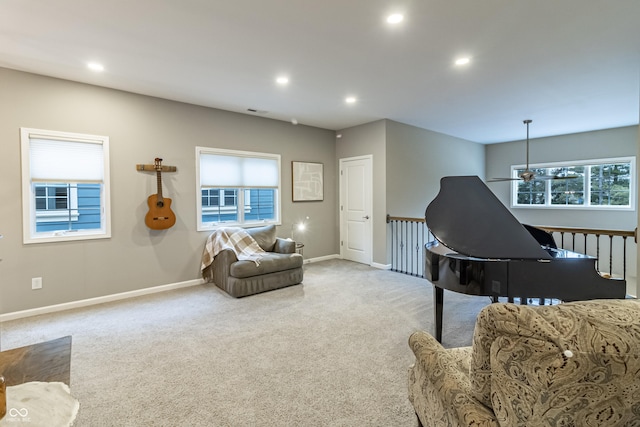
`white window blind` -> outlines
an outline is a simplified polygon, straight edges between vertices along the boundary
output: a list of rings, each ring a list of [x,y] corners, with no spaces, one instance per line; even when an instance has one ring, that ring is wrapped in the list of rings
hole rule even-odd
[[[102,182],[104,177],[104,169],[103,146],[98,142],[81,142],[29,137],[29,143],[31,180],[35,182]]]
[[[91,239],[111,238],[109,159],[109,136],[103,136],[27,128],[20,128],[22,184],[23,228],[23,240],[25,244]]]
[[[269,224],[280,224],[281,201],[280,197],[281,189],[281,156],[276,154],[203,147],[196,147],[196,192],[201,196],[196,198],[197,231],[210,230],[220,226],[245,226]]]
[[[213,154],[203,154],[200,155],[200,185],[204,187],[210,186],[217,187],[240,187],[267,188],[278,187],[279,183],[279,176],[278,161],[274,159]]]

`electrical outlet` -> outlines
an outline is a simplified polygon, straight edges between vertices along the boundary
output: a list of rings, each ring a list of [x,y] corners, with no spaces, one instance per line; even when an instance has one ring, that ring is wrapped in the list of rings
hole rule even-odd
[[[38,277],[36,278],[32,278],[32,289],[34,290],[43,288],[42,287],[42,277]]]

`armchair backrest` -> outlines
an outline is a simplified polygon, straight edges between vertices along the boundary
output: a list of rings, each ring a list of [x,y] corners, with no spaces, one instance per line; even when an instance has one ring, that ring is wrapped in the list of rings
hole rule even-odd
[[[492,379],[491,354],[491,347],[498,338],[503,336],[536,338],[558,343],[554,327],[550,324],[531,307],[527,306],[511,304],[491,304],[480,312],[476,321],[473,338],[473,348],[471,360],[470,377],[474,397],[487,406],[491,408],[491,385]]]
[[[624,425],[640,418],[640,302],[632,300],[594,300],[538,307],[509,304],[492,304],[484,308],[478,317],[474,334],[470,375],[472,391],[475,398],[493,409],[501,425],[517,426],[522,425]]]
[[[246,229],[247,233],[253,237],[262,249],[268,252],[272,252],[274,248],[276,240],[276,229],[275,225],[268,225],[266,226]]]

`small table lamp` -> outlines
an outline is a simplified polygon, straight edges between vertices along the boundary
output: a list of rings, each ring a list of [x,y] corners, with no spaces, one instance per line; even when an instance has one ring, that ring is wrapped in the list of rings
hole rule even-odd
[[[310,219],[309,218],[308,215],[304,220],[297,223],[293,223],[292,225],[291,234],[291,240],[295,241],[296,243],[296,251],[302,254],[303,252],[304,243],[296,241],[295,236],[295,231],[297,231],[303,233],[306,229],[306,220]]]

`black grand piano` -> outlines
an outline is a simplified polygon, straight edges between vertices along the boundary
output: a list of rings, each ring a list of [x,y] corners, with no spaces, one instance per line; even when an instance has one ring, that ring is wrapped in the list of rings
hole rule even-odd
[[[473,295],[490,296],[495,303],[499,297],[519,298],[525,301],[529,298],[550,298],[568,301],[604,298],[625,298],[626,284],[623,279],[611,279],[600,276],[595,267],[596,259],[590,256],[557,248],[552,236],[543,230],[520,223],[477,176],[453,176],[442,178],[440,192],[427,208],[425,214],[426,225],[437,240],[425,244],[425,276],[434,286],[434,295],[436,339],[442,341],[443,289]]]

